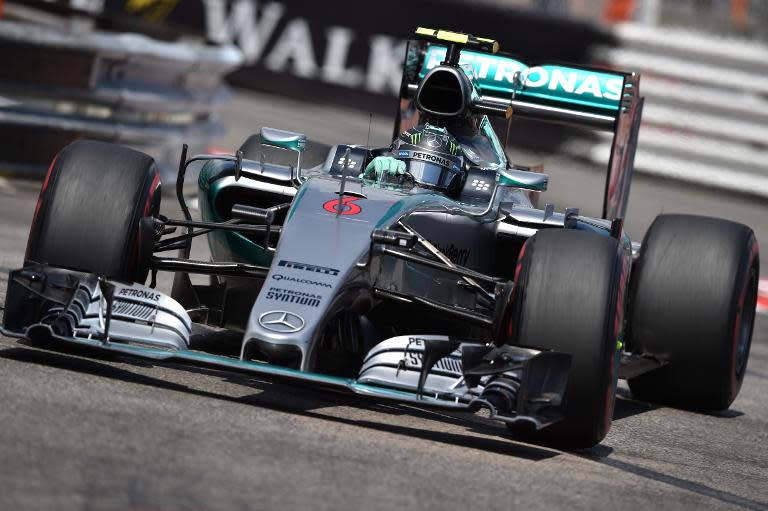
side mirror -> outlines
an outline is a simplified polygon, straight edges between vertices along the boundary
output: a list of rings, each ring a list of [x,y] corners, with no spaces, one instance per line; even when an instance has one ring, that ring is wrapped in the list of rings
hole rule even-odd
[[[266,127],[262,127],[260,132],[262,144],[283,149],[290,150],[296,152],[303,152],[306,147],[307,138],[304,134]]]
[[[307,138],[304,134],[266,127],[262,127],[260,132],[261,138],[261,144],[297,152],[296,174],[294,178],[293,171],[291,177],[294,187],[298,189],[301,185],[302,181],[301,170],[301,153],[305,150],[306,146]]]
[[[542,192],[547,189],[548,181],[548,175],[542,173],[512,169],[499,170],[499,177],[498,181],[499,185],[519,188],[538,192]]]

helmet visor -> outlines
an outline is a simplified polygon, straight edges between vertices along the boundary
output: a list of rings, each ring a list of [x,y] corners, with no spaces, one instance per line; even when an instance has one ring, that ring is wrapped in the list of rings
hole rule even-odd
[[[458,185],[459,174],[442,166],[432,163],[416,160],[409,160],[407,169],[417,183],[441,190],[449,190]]]

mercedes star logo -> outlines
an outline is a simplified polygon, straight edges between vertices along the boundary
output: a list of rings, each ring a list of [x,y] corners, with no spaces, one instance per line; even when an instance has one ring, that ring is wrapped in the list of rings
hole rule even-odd
[[[300,331],[304,327],[305,323],[303,319],[299,316],[290,312],[284,311],[270,311],[262,314],[259,318],[259,324],[264,328],[268,330],[280,333],[292,333]]]

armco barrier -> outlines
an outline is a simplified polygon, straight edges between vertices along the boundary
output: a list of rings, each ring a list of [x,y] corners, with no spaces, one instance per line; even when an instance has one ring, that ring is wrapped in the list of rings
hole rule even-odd
[[[215,106],[229,95],[223,81],[223,76],[241,63],[242,53],[234,45],[208,46],[200,44],[159,42],[142,35],[67,31],[24,22],[4,21],[0,24],[0,51],[4,57],[0,70],[0,94],[6,103],[0,110],[0,171],[41,172],[60,148],[71,140],[83,137],[119,142],[140,149],[155,157],[167,182],[171,182],[182,141],[202,150],[222,129],[215,115]]]

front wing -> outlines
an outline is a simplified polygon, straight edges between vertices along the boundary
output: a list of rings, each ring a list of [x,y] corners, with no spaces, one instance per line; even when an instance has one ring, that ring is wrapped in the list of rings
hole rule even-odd
[[[23,343],[56,349],[68,346],[80,346],[155,360],[177,361],[190,364],[209,366],[267,377],[274,380],[305,384],[377,399],[456,411],[474,412],[481,408],[487,409],[489,418],[514,426],[541,429],[560,420],[570,362],[569,355],[512,347],[497,348],[473,341],[463,341],[442,336],[399,336],[383,341],[370,351],[357,379],[311,372],[255,361],[197,351],[189,348],[192,323],[183,308],[167,295],[138,284],[128,285],[104,280],[91,275],[43,266],[37,266],[10,272],[4,319],[0,332]]]

